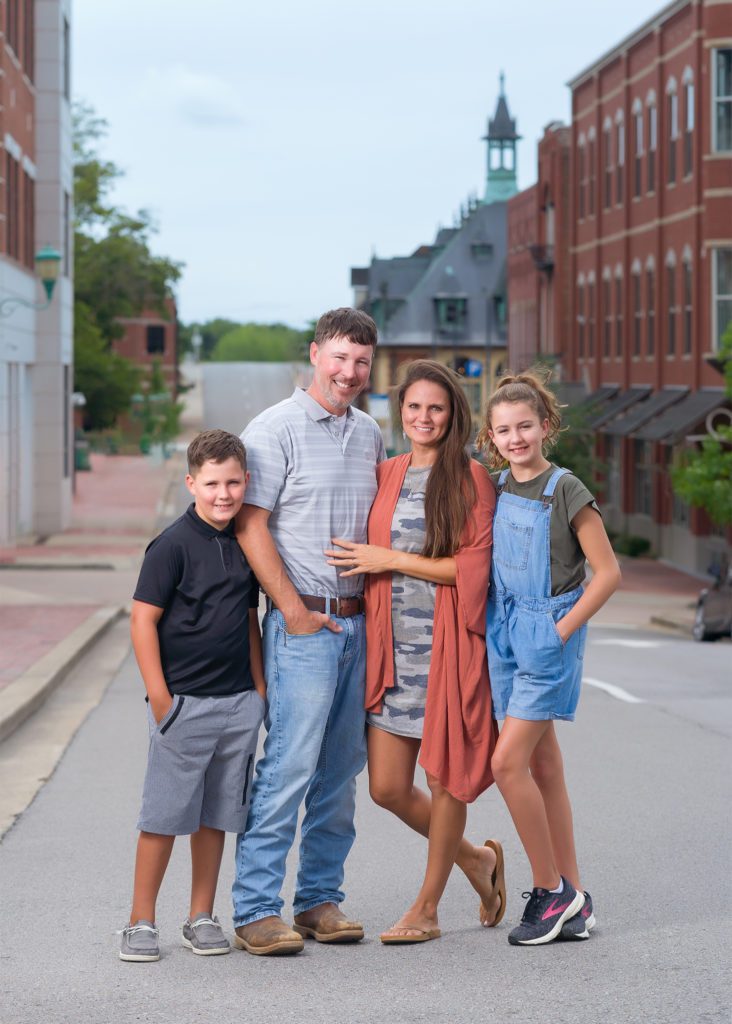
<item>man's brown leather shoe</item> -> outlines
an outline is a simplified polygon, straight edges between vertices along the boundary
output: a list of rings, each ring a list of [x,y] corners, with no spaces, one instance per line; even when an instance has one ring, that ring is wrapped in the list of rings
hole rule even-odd
[[[288,927],[279,917],[271,916],[235,928],[234,944],[236,948],[242,949],[254,955],[285,955],[294,954],[302,951],[304,944],[303,940],[299,934]]]
[[[304,937],[311,937],[320,942],[326,943],[357,942],[364,938],[363,926],[360,922],[349,920],[340,910],[336,904],[327,902],[295,916],[294,930]]]

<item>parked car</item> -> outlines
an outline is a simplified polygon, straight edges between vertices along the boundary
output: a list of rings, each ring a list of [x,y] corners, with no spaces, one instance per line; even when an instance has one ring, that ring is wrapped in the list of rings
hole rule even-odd
[[[724,557],[719,565],[711,568],[710,572],[717,577],[712,587],[706,588],[701,591],[697,600],[696,614],[692,633],[696,641],[712,641],[727,636],[732,636],[732,564]]]

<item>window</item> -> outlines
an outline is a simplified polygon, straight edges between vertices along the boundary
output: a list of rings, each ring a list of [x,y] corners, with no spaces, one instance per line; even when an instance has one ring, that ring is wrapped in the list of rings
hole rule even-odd
[[[690,355],[692,351],[692,315],[693,311],[692,300],[693,291],[692,266],[690,260],[686,260],[683,265],[683,355]]]
[[[578,148],[577,158],[578,166],[578,202],[579,218],[584,219],[586,211],[586,183],[587,163],[584,139],[581,139]]]
[[[644,127],[642,106],[634,113],[634,169],[633,182],[634,196],[639,198],[642,193],[642,167],[643,145],[643,133]]]
[[[19,38],[20,40],[20,0],[7,0],[6,9],[6,36],[7,42],[14,52],[16,56],[20,56]]]
[[[625,159],[625,127],[621,111],[616,118],[616,203],[623,203],[624,192],[623,183]]]
[[[607,482],[606,501],[608,505],[617,509],[621,509],[621,447],[620,438],[612,435],[605,435],[605,442],[606,448]]]
[[[21,241],[21,207],[20,184],[20,164],[8,150],[6,156],[6,253],[15,259],[20,259]]]
[[[667,355],[672,358],[676,353],[676,323],[677,317],[676,294],[676,268],[675,263],[667,264],[666,271],[667,295]]]
[[[657,141],[657,109],[655,105],[651,105],[648,111],[648,139],[647,192],[655,192],[656,159]]]
[[[35,0],[25,0],[24,7],[23,36],[24,36],[23,49],[23,65],[25,73],[32,82],[34,78],[35,48]]]
[[[694,115],[694,87],[693,80],[689,79],[685,82],[684,95],[685,102],[684,121],[683,156],[683,173],[685,177],[692,174],[693,166],[693,145]],[[690,69],[687,69],[688,75],[685,73],[687,77],[691,74]]]
[[[471,253],[476,262],[488,262],[492,259],[493,253],[493,246],[491,243],[481,242],[473,242],[471,245]]]
[[[165,328],[160,325],[149,325],[146,332],[147,354],[162,354],[165,350]]]
[[[713,149],[717,152],[732,152],[732,48],[714,50],[713,79],[714,111],[713,120]]]
[[[622,357],[623,347],[623,297],[622,278],[616,275],[615,282],[615,354],[618,359]]]
[[[25,170],[22,174],[23,190],[22,213],[23,222],[21,230],[22,234],[22,263],[32,271],[34,267],[35,241],[35,182]]]
[[[587,328],[587,353],[590,358],[594,358],[595,352],[595,318],[596,314],[595,305],[595,286],[594,277],[589,281],[588,288],[588,305]]]
[[[480,416],[482,409],[481,381],[461,379],[460,384],[467,400],[470,411],[474,416]]]
[[[641,291],[641,280],[640,267],[633,274],[632,278],[633,286],[633,357],[639,357],[641,353],[642,335],[642,323],[643,317]]]
[[[678,97],[675,80],[671,79],[668,86],[669,91],[666,99],[667,105],[667,136],[668,140],[667,163],[667,184],[674,184],[676,180],[676,146],[678,135]]]
[[[608,118],[603,129],[603,153],[604,173],[603,177],[604,183],[604,206],[607,210],[612,204],[612,179],[613,175],[612,158],[612,125]]]
[[[585,328],[586,324],[585,313],[585,287],[583,279],[578,283],[577,290],[577,318],[578,340],[578,354],[579,358],[584,358],[585,352]]]
[[[467,325],[467,298],[434,298],[435,324],[438,333],[448,335],[455,335],[463,332]]]
[[[611,354],[612,326],[611,287],[611,280],[608,272],[603,279],[603,287],[602,291],[603,297],[603,358],[609,358]]]
[[[595,212],[595,185],[596,177],[595,154],[596,149],[594,136],[589,140],[589,152],[588,161],[589,165],[588,172],[589,176],[588,183],[588,212],[589,216],[594,216]]]
[[[652,442],[634,441],[634,500],[634,512],[647,515],[652,515],[652,470],[653,466],[652,457]]]
[[[719,248],[713,250],[714,262],[713,284],[714,292],[713,312],[714,320],[714,351],[719,350],[721,338],[732,323],[732,248]]]
[[[647,330],[646,337],[646,356],[652,359],[655,355],[655,276],[653,267],[646,268],[646,291],[647,311],[646,326]]]
[[[64,17],[63,26],[63,82],[64,96],[69,102],[71,98],[71,35],[69,21]]]
[[[72,258],[72,233],[71,210],[71,197],[68,192],[64,192],[64,204],[63,211],[64,225],[63,230],[64,250],[62,254],[62,274],[67,277],[71,276]]]

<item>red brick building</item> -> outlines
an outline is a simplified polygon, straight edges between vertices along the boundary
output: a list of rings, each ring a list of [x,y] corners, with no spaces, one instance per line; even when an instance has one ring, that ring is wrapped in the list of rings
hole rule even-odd
[[[538,359],[555,363],[558,377],[564,376],[562,359],[568,350],[571,331],[571,271],[569,253],[571,198],[569,174],[570,152],[570,129],[558,122],[552,122],[546,128],[538,146],[538,183],[514,197],[508,203],[508,290],[509,312],[509,365],[513,370],[525,369]]]
[[[173,398],[177,395],[178,377],[177,326],[177,316],[175,302],[171,299],[166,301],[167,317],[163,317],[159,310],[149,309],[134,318],[119,319],[125,331],[124,336],[114,341],[114,351],[141,368],[144,372],[150,368],[155,361],[159,362]]]
[[[565,381],[581,382],[591,400],[590,425],[596,430],[598,452],[609,465],[604,510],[610,527],[647,537],[657,553],[691,569],[704,570],[730,536],[712,528],[704,513],[687,507],[673,495],[668,469],[680,445],[693,444],[727,416],[723,382],[714,361],[719,341],[732,317],[732,1],[677,0],[569,82],[572,95],[568,220],[567,290],[554,288],[555,349]],[[548,323],[539,301],[536,352],[551,352]],[[535,233],[538,252],[545,243],[538,213]],[[547,276],[546,269],[536,266],[537,288]],[[540,147],[539,212],[544,173]],[[559,264],[555,216],[555,272]],[[509,355],[512,359],[512,329],[509,325]]]

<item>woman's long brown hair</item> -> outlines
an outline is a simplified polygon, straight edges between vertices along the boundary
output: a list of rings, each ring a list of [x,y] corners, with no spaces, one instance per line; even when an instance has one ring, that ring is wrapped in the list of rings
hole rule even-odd
[[[427,381],[442,387],[448,396],[451,414],[447,431],[438,449],[437,459],[429,475],[425,497],[426,535],[422,555],[430,558],[451,557],[458,551],[463,530],[476,498],[467,449],[471,433],[471,418],[469,406],[457,375],[445,366],[433,360],[416,360],[408,365],[406,376],[398,391],[400,413],[408,390],[416,382]]]

